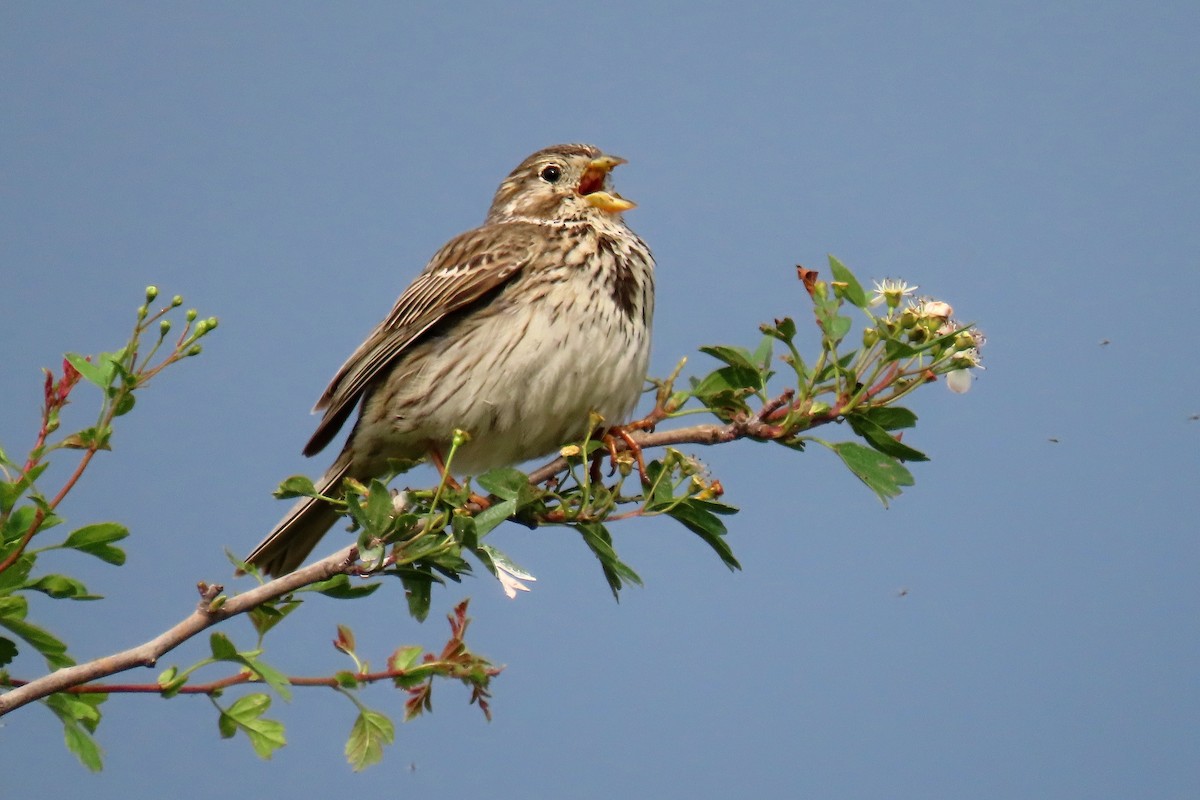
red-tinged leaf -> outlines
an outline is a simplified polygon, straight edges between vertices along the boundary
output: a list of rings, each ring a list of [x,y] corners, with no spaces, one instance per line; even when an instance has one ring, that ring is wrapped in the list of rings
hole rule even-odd
[[[814,270],[810,270],[800,265],[797,265],[797,276],[810,296],[814,296],[816,282],[819,276],[818,272]]]
[[[333,640],[333,644],[336,649],[348,654],[352,654],[355,649],[355,638],[351,629],[347,626],[339,623],[337,626],[338,636]]]

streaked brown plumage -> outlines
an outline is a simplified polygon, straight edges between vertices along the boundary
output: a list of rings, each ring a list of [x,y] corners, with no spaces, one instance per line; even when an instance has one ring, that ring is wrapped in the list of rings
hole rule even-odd
[[[541,456],[587,433],[589,413],[595,410],[612,425],[626,420],[638,400],[647,368],[654,294],[652,256],[643,241],[626,226],[620,214],[634,205],[608,191],[610,169],[623,162],[589,145],[552,146],[530,156],[501,183],[484,224],[447,242],[400,297],[391,312],[339,370],[315,406],[324,415],[303,453],[312,456],[327,446],[357,406],[361,411],[343,450],[316,487],[325,495],[337,493],[345,477],[367,480],[386,472],[388,459],[418,459],[434,451],[445,454],[454,428],[468,430],[473,438],[456,453],[452,468],[467,475]],[[246,560],[277,576],[296,569],[338,517],[326,502],[305,498],[298,502]]]

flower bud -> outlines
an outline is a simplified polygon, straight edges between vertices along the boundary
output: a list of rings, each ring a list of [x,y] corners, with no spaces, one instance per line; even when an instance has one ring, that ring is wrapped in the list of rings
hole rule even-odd
[[[169,332],[171,328],[171,324],[170,320],[166,319],[162,319],[160,322],[160,336],[165,337]]]
[[[878,342],[880,338],[880,334],[877,328],[867,328],[863,330],[862,339],[864,347],[869,348]]]
[[[145,291],[145,295],[147,303],[151,302],[157,297],[158,293],[158,289],[155,285],[151,285],[146,287]]]
[[[180,295],[176,295],[172,298],[171,305],[173,307],[177,307],[183,304],[183,297]]]
[[[946,376],[946,385],[952,392],[960,394],[966,393],[971,388],[973,377],[969,369],[960,369],[949,372]]]
[[[198,312],[194,309],[188,309],[185,315],[187,322],[194,322],[198,316]]]
[[[953,309],[949,304],[943,301],[929,300],[922,304],[921,310],[924,315],[941,319],[947,319],[953,315]]]

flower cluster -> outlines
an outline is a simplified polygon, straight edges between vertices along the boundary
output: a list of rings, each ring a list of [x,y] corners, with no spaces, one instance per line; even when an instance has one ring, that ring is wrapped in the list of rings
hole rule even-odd
[[[956,393],[966,392],[971,386],[972,378],[971,369],[983,369],[980,351],[987,338],[977,329],[953,320],[953,308],[947,302],[927,297],[914,297],[917,286],[911,286],[900,280],[886,279],[875,282],[870,306],[886,305],[887,315],[873,318],[876,326],[864,330],[863,342],[866,347],[872,347],[882,339],[900,339],[921,349],[921,355],[930,358],[929,363],[921,364],[934,375],[946,375],[947,386]]]

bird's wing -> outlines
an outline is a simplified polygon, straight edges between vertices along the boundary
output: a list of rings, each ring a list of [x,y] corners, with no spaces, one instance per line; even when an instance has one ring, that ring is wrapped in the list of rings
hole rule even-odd
[[[314,411],[324,410],[324,415],[303,453],[310,456],[322,450],[338,432],[366,389],[433,326],[448,316],[480,302],[512,280],[533,259],[537,239],[530,224],[512,223],[478,228],[455,237],[436,253],[424,270],[402,294],[391,311],[341,367],[317,402]]]

